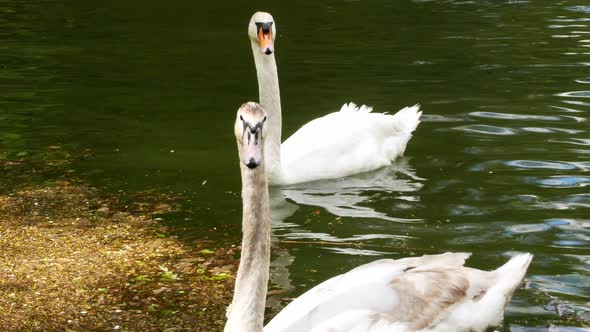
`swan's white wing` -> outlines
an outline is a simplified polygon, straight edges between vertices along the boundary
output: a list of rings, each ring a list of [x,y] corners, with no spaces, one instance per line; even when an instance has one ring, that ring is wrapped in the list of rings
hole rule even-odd
[[[371,108],[366,106],[357,107],[352,103],[344,105],[341,110],[311,121],[298,130],[281,145],[281,156],[282,174],[279,180],[271,179],[274,184],[287,184],[311,181],[321,179],[336,178],[373,170],[390,164],[392,160],[402,155],[410,138],[412,133],[417,127],[421,113],[418,105],[404,108],[394,115],[373,113]]]
[[[463,253],[446,253],[446,254],[399,259],[399,260],[384,259],[360,266],[344,274],[332,278],[313,288],[293,301],[278,314],[265,328],[265,332],[276,331],[311,331],[313,327],[317,327],[335,317],[340,313],[357,311],[376,312],[390,312],[399,305],[406,293],[397,289],[399,287],[392,287],[392,283],[398,278],[407,274],[418,266],[435,268],[436,267],[455,267],[462,266],[469,254]]]
[[[532,256],[525,254],[511,260],[497,271],[488,272],[462,267],[464,260],[470,255],[462,253],[447,253],[442,255],[426,256],[396,260],[381,260],[358,267],[345,274],[333,278],[317,286],[292,302],[265,327],[265,332],[288,331],[338,332],[351,331],[385,331],[389,332],[414,331],[480,331],[489,325],[497,323],[502,317],[503,310],[516,286],[520,283]]]

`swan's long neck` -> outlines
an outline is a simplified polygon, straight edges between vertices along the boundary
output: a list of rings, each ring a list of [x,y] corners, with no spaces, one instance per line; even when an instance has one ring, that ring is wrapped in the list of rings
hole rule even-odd
[[[276,182],[276,179],[280,177],[281,171],[281,162],[280,155],[281,137],[282,119],[280,93],[277,69],[274,53],[267,55],[262,53],[258,44],[252,42],[252,48],[256,67],[259,92],[259,101],[266,110],[268,114],[267,124],[265,126],[266,130],[266,134],[264,150],[264,159],[267,163],[266,168],[268,175],[272,182]]]
[[[224,332],[262,332],[270,263],[270,213],[268,188],[264,164],[253,170],[247,168],[241,164],[242,182],[243,214],[242,229],[243,233],[241,257],[236,280],[233,300]]]

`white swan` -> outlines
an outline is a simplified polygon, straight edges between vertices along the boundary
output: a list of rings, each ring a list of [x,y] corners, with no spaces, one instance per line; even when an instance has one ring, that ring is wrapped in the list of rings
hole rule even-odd
[[[256,67],[260,102],[268,110],[267,134],[265,158],[270,185],[283,185],[324,179],[337,178],[374,170],[390,164],[394,159],[402,155],[410,138],[420,121],[419,105],[404,108],[394,115],[372,113],[372,108],[367,106],[358,107],[353,103],[343,105],[340,111],[332,113],[307,123],[290,137],[281,146],[281,109],[280,94],[277,70],[274,54],[274,41],[276,34],[276,25],[271,14],[257,11],[252,17],[249,24],[249,33]]]
[[[360,266],[344,274],[332,278],[315,287],[292,302],[264,327],[265,332],[283,331],[304,332],[385,331],[389,332],[430,331],[444,332],[482,331],[488,326],[498,324],[503,317],[503,312],[513,293],[522,280],[533,256],[529,254],[518,255],[496,270],[490,272],[464,267],[465,260],[469,257],[469,253],[446,253],[439,255],[431,255],[394,260],[384,259]],[[243,210],[243,234],[241,259],[236,279],[234,296],[228,314],[225,332],[263,332],[263,319],[269,273],[270,249],[270,221],[269,198],[263,150],[266,130],[266,113],[260,105],[251,102],[245,104],[238,110],[235,131],[241,163]]]

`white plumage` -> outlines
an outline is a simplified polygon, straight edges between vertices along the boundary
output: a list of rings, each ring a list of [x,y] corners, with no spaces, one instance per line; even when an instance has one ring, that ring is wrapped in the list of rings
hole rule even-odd
[[[279,84],[273,44],[276,33],[276,25],[271,14],[259,12],[252,17],[249,27],[249,32],[257,73],[260,102],[268,112],[267,133],[265,145],[265,157],[270,185],[285,185],[324,179],[337,178],[374,170],[386,166],[403,154],[412,132],[418,127],[420,115],[419,105],[404,108],[394,115],[372,112],[372,108],[364,105],[358,107],[353,103],[344,104],[340,111],[328,114],[304,125],[281,145],[281,133],[282,119]],[[265,35],[260,28],[262,26],[271,26]]]
[[[490,272],[464,267],[464,261],[471,255],[467,253],[446,253],[439,255],[432,255],[395,260],[385,259],[366,264],[324,282],[302,295],[287,306],[265,326],[264,332],[342,332],[356,331],[361,332],[403,332],[418,331],[447,332],[482,331],[489,326],[496,325],[502,320],[504,310],[514,291],[523,279],[532,258],[531,254],[522,254],[515,257],[498,269]]]
[[[449,253],[393,260],[384,259],[360,266],[344,274],[332,278],[313,288],[289,304],[263,329],[262,324],[268,284],[270,263],[270,203],[264,150],[266,146],[257,139],[266,137],[263,124],[268,119],[264,109],[255,103],[246,103],[239,109],[234,128],[241,162],[243,211],[242,228],[242,252],[235,285],[234,295],[225,328],[226,332],[407,332],[477,332],[500,322],[505,308],[524,276],[532,258],[530,254],[518,255],[496,270],[490,272],[464,267],[464,263],[470,253]],[[263,159],[258,163],[251,161],[259,156]]]
[[[311,121],[303,126],[283,143],[280,148],[282,172],[279,177],[279,184],[289,184],[324,179],[344,177],[358,173],[371,171],[389,165],[395,159],[404,153],[406,146],[418,124],[421,113],[418,105],[404,108],[394,115],[378,113],[372,113],[372,108],[364,105],[357,107],[353,102],[342,106],[341,110]]]

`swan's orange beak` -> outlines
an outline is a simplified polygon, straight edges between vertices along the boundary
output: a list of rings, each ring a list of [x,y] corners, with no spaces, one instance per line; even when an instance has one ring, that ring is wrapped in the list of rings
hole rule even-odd
[[[266,26],[262,24],[258,26],[258,38],[261,52],[264,54],[269,55],[273,53],[274,51],[272,33],[272,29],[270,29],[270,25]]]

